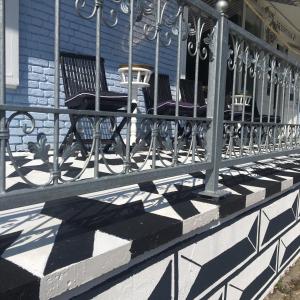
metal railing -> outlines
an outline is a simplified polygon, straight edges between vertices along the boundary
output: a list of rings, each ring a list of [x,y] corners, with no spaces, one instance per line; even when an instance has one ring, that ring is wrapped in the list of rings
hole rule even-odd
[[[233,77],[230,118],[224,120],[224,137],[226,144],[222,156],[222,166],[230,166],[238,163],[242,163],[296,152],[299,145],[299,101],[300,83],[298,62],[293,60],[256,37],[229,21],[228,20],[229,34],[231,39],[230,52],[228,67]],[[247,101],[242,101],[240,119],[236,120],[233,113],[234,107],[233,103],[236,97],[244,98],[250,98],[252,102],[251,109],[246,112]],[[241,94],[237,97],[238,83],[240,87]],[[237,77],[241,78],[240,83]]]
[[[300,78],[297,63],[272,47],[226,19],[224,12],[219,12],[199,0],[175,1],[133,1],[111,0],[116,7],[109,15],[104,14],[105,1],[93,0],[91,13],[85,11],[88,1],[76,0],[74,9],[85,20],[95,19],[96,48],[95,110],[79,110],[60,107],[60,37],[61,33],[60,18],[60,0],[55,0],[55,64],[54,107],[36,107],[9,105],[5,100],[5,31],[4,0],[0,0],[0,164],[0,208],[3,209],[46,201],[68,196],[81,194],[194,172],[206,171],[205,194],[217,197],[221,195],[218,189],[218,177],[220,168],[299,151],[299,90]],[[128,15],[128,96],[126,112],[101,111],[100,63],[102,26],[116,28],[118,23],[118,13]],[[132,84],[134,56],[133,34],[137,22],[143,23],[145,39],[155,44],[154,77],[154,100],[152,113],[133,113],[131,109],[133,90]],[[33,155],[33,159],[42,162],[48,171],[49,177],[43,184],[30,179],[24,174],[16,156],[10,148],[11,121],[21,116],[32,124],[23,126],[24,135],[37,134],[37,143],[29,142],[28,149]],[[66,172],[70,163],[80,157],[77,141],[71,137],[60,154],[60,120],[63,115],[72,115],[89,122],[93,132],[92,141],[88,154],[75,175],[67,177]],[[176,63],[174,113],[160,113],[159,85],[161,47],[168,47],[173,43],[177,43],[177,52],[171,59]],[[195,58],[195,79],[193,104],[185,114],[181,115],[180,85],[181,71],[181,47],[187,41],[188,54]],[[204,116],[198,115],[198,93],[199,65],[201,60],[209,64],[207,103]],[[112,135],[115,131],[118,118],[126,118],[125,134],[115,139],[109,151],[105,151],[102,136],[108,119],[112,121],[109,130]],[[35,131],[35,117],[39,114],[53,115],[54,125],[51,134],[54,138],[51,151],[46,135]],[[28,188],[12,191],[7,188],[6,156]],[[137,141],[132,141],[131,126],[134,117],[140,125]],[[184,8],[190,8],[189,19],[184,18]],[[91,163],[93,167],[93,174],[89,173]]]

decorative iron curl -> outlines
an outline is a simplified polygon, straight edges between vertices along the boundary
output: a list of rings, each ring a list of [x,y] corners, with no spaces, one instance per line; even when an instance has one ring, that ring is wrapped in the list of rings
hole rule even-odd
[[[114,142],[113,147],[114,154],[118,156],[122,159],[123,163],[123,169],[119,172],[115,171],[109,164],[108,159],[107,159],[103,150],[104,148],[104,144],[103,146],[100,139],[100,152],[102,156],[103,162],[104,164],[111,174],[122,174],[128,172],[134,171],[138,171],[143,167],[139,168],[134,168],[134,164],[131,162],[131,158],[132,160],[134,154],[131,153],[129,163],[126,160],[126,147],[123,142],[120,134],[119,133],[115,135],[113,134]],[[112,118],[110,118],[111,120],[112,130],[111,128],[112,133],[114,133],[117,129],[116,124],[117,126],[115,118],[112,122]],[[104,120],[108,118],[107,117],[102,119],[102,121],[98,121],[96,125],[97,126],[103,126],[104,122]]]
[[[153,12],[153,3],[147,3],[147,1],[143,0],[137,0],[139,1],[135,1],[135,5],[134,12],[135,16],[134,18],[135,22],[139,22],[142,21],[143,16],[151,15]],[[115,3],[119,4],[120,6],[121,12],[125,14],[129,14],[130,12],[130,1],[128,0],[111,0]]]
[[[90,14],[85,14],[81,11],[86,7],[86,4],[87,0],[75,0],[75,8],[77,12],[78,15],[82,18],[88,20],[93,19],[96,15],[98,10],[102,11],[101,12],[101,19],[106,26],[111,27],[115,27],[118,23],[118,17],[117,13],[115,9],[111,9],[109,13],[111,20],[107,19],[106,16],[103,11],[103,0],[93,0],[95,1],[94,5]]]
[[[43,187],[51,185],[53,182],[54,176],[58,177],[60,182],[71,182],[75,181],[80,178],[86,169],[91,159],[94,150],[95,144],[95,138],[93,141],[92,148],[88,158],[86,160],[84,165],[79,174],[78,174],[73,178],[69,180],[63,179],[61,171],[65,162],[74,154],[81,149],[80,148],[78,142],[73,143],[73,137],[69,138],[66,145],[64,146],[62,155],[59,163],[58,170],[58,176],[53,173],[53,167],[49,160],[50,155],[49,154],[50,146],[47,142],[47,136],[43,133],[39,133],[37,137],[37,142],[28,142],[28,148],[30,152],[34,154],[34,159],[38,159],[42,160],[47,167],[49,173],[49,177],[46,183],[40,184],[35,183],[30,180],[22,173],[22,169],[19,167],[17,162],[14,156],[13,156],[9,142],[6,145],[8,154],[11,161],[15,169],[19,176],[24,182],[30,186],[35,187]],[[15,112],[7,119],[6,126],[7,130],[9,130],[12,120],[16,117],[20,115],[28,118],[31,123],[30,127],[25,123],[22,127],[23,132],[27,135],[32,133],[35,128],[35,121],[33,116],[28,112]],[[76,119],[76,127],[80,120],[85,117],[80,117]],[[95,126],[91,118],[87,118],[92,122],[93,129]]]
[[[232,71],[236,68],[237,68],[238,60],[241,48],[241,44],[238,40],[234,40],[234,37],[232,37],[233,45],[233,49],[229,49],[228,54],[229,52],[228,61],[229,62],[227,62],[229,70]]]
[[[215,25],[212,30],[203,40],[206,45],[208,45],[208,49],[209,47],[211,58],[210,56],[210,61],[213,61],[214,59],[214,53],[215,43],[215,39],[216,25]]]
[[[194,57],[198,53],[201,60],[205,60],[207,58],[208,54],[207,48],[206,47],[202,47],[201,49],[201,44],[204,26],[205,26],[205,23],[200,24],[200,18],[199,18],[196,23],[195,17],[193,17],[193,28],[190,28],[189,32],[189,36],[193,37],[194,35],[195,37],[195,43],[194,43],[190,41],[188,44],[188,52],[190,56]],[[199,27],[200,25],[200,29]]]
[[[246,44],[244,48],[244,50],[241,50],[239,56],[239,58],[241,65],[248,69],[251,67],[252,58],[250,54],[250,49],[248,45]]]
[[[167,120],[160,120],[158,121],[157,134],[157,139],[159,142],[160,146],[157,150],[157,155],[159,159],[159,160],[164,167],[169,167],[174,166],[174,160],[172,160],[172,162],[168,164],[164,161],[167,159],[164,159],[161,155],[162,150],[171,152],[170,156],[174,157],[175,154],[173,141],[172,134],[169,123],[171,123],[175,121]]]
[[[284,76],[284,67],[283,67],[281,62],[278,62],[277,71],[277,77],[278,85],[279,83],[282,87],[283,86]]]
[[[292,89],[296,92],[298,91],[300,87],[300,83],[299,81],[300,77],[299,76],[300,74],[298,69],[297,68],[293,68],[292,86]]]
[[[147,139],[150,135],[154,127],[154,123],[153,120],[145,119],[144,118],[141,122],[140,134],[137,140],[138,140],[137,144],[134,147],[131,152],[131,159],[133,159],[134,155],[145,147],[147,143]],[[154,137],[155,136],[151,135],[147,153],[144,162],[139,166],[135,170],[135,171],[139,171],[143,170],[148,161],[150,156],[153,149],[153,145]]]
[[[86,15],[82,13],[82,11],[86,6],[86,0],[76,0],[75,2],[75,6],[77,13],[80,17],[88,20],[93,18],[96,14],[97,11],[99,7],[103,5],[103,3],[104,2],[95,0],[95,4],[91,13]]]
[[[166,47],[170,46],[172,42],[172,35],[178,35],[178,23],[179,19],[183,13],[183,4],[179,3],[178,9],[174,15],[167,15],[167,9],[172,0],[167,0],[163,5],[162,9],[159,16],[157,16],[158,20],[155,25],[147,24],[144,25],[144,35],[148,41],[152,41],[157,39],[158,33],[163,31],[164,28],[168,29],[160,35],[160,39],[163,45]],[[183,19],[182,26],[184,27],[184,31],[182,35],[182,40],[187,39],[189,30],[187,25]]]
[[[38,142],[36,147],[33,152],[36,158],[41,159],[45,163],[48,168],[49,172],[49,177],[47,182],[43,184],[37,184],[27,179],[25,175],[21,171],[14,156],[13,156],[9,142],[9,140],[6,145],[7,150],[10,160],[19,176],[24,182],[30,186],[35,187],[44,187],[50,185],[53,180],[53,175],[51,172],[52,167],[50,163],[48,154],[50,146],[46,144],[47,140],[45,134],[38,134]],[[10,125],[13,119],[17,116],[21,115],[27,117],[31,123],[30,129],[25,123],[22,127],[23,132],[27,135],[32,133],[35,128],[35,122],[34,118],[30,113],[26,112],[15,112],[7,119],[6,124],[6,128],[9,132]],[[28,147],[31,151],[31,145],[33,148],[34,143],[29,142]]]
[[[276,61],[276,65],[274,71],[274,84],[278,85],[279,83],[279,76],[280,66],[278,61]]]
[[[69,182],[73,182],[79,179],[83,174],[86,170],[89,164],[94,153],[96,139],[94,135],[90,152],[88,156],[85,161],[83,166],[79,173],[74,177],[68,180],[64,179],[62,175],[62,173],[59,177],[59,181],[63,183]],[[60,171],[63,167],[63,164],[77,151],[79,151],[80,147],[79,143],[77,142],[73,143],[73,138],[67,143],[66,147],[64,147],[62,155],[62,159],[59,165],[59,166]],[[96,124],[92,118],[88,117],[87,120],[89,120],[92,126],[93,130],[94,133]],[[83,116],[76,119],[76,126],[81,119],[86,118]]]
[[[191,155],[193,147],[193,143],[195,142],[196,138],[193,134],[193,127],[194,129],[193,122],[191,121],[184,121],[184,123],[182,127],[181,127],[183,130],[181,135],[179,135],[178,140],[178,154],[184,147],[186,145],[187,152],[185,156],[180,160],[179,159],[182,157],[178,157],[178,163],[179,161],[181,165],[182,164],[186,164],[191,157]]]
[[[271,72],[269,76],[268,75],[269,79],[269,82],[273,84],[275,84],[277,81],[276,71],[277,71],[276,67],[277,63],[277,60],[274,56],[271,60],[270,65],[270,70]]]
[[[300,88],[300,74],[298,70],[295,72],[294,81],[295,82],[294,85],[295,91],[298,92]]]
[[[267,65],[268,55],[262,52],[261,51],[260,58],[260,59],[257,64],[257,74],[259,79],[260,79],[266,74],[269,72],[269,69]]]
[[[282,74],[283,78],[283,87],[287,87],[288,86],[291,74],[291,70],[290,66],[286,66],[284,69]]]
[[[295,77],[295,71],[292,67],[291,69],[289,82],[291,90],[291,91],[294,90],[295,79],[294,75]]]
[[[207,151],[206,152],[207,144],[206,136],[209,125],[209,124],[205,122],[201,122],[197,125],[196,132],[196,137],[195,135],[196,141],[196,154],[200,162],[201,161],[206,161],[207,159],[206,155]]]
[[[258,51],[256,50],[255,49],[254,54],[252,60],[252,66],[250,66],[249,70],[249,74],[251,78],[255,78],[257,74],[258,63],[259,61],[260,55]]]
[[[34,131],[35,127],[35,121],[33,117],[30,113],[26,112],[16,112],[12,114],[11,114],[9,118],[7,118],[6,124],[6,128],[9,128],[11,121],[17,116],[22,115],[26,117],[30,120],[31,124],[31,126],[29,129],[26,123],[23,124],[22,129],[25,135],[26,134],[30,134]]]
[[[115,3],[120,5],[121,12],[125,14],[129,14],[130,12],[130,5],[129,0],[111,0]]]

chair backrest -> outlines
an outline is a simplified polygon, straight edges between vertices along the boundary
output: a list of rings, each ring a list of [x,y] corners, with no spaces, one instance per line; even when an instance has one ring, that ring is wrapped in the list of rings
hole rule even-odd
[[[168,101],[172,101],[172,95],[170,85],[169,76],[165,74],[159,74],[158,77],[158,105],[161,103]],[[146,88],[143,88],[143,93],[145,101],[146,110],[153,109],[154,101],[154,72],[150,77],[149,84],[150,86]]]
[[[88,92],[91,93],[95,93],[96,79],[96,60],[94,56],[91,56],[78,54],[63,52],[61,52],[60,57],[62,75],[66,99],[75,96],[80,93]],[[101,91],[108,91],[108,88],[105,73],[104,63],[104,59],[101,57],[100,70],[100,87]]]
[[[194,103],[194,91],[195,85],[193,80],[184,79],[180,79],[180,86],[181,100],[185,102]],[[202,83],[199,82],[198,85],[198,93],[197,97],[198,103],[196,103],[200,106],[202,106],[206,105],[202,88]]]

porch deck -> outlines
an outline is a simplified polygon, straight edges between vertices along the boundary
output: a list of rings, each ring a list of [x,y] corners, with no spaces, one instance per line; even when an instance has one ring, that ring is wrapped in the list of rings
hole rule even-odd
[[[21,293],[32,299],[48,299],[80,286],[87,287],[113,275],[115,270],[119,272],[156,253],[173,245],[179,241],[195,234],[195,230],[210,228],[252,206],[298,186],[300,179],[300,155],[291,155],[238,166],[222,170],[220,174],[220,187],[232,193],[221,200],[219,205],[214,204],[196,193],[203,188],[203,173],[189,174],[179,177],[133,185],[128,187],[72,197],[0,212],[0,237],[1,269],[0,298],[13,298]],[[289,200],[282,209],[286,212],[283,221],[287,222],[297,216],[297,203]],[[19,155],[19,161],[23,160],[23,166],[29,173],[33,164],[36,179],[40,180],[43,176],[43,170],[38,168],[36,164],[27,162],[26,155]],[[23,187],[21,179],[12,172],[8,177],[12,182],[10,189]],[[277,215],[268,215],[270,223]],[[11,167],[7,160],[7,171]],[[281,222],[277,220],[279,227]]]

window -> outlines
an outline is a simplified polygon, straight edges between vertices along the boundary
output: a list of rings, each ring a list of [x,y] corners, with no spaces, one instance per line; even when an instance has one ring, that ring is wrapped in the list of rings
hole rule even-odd
[[[262,32],[263,24],[261,20],[250,8],[246,6],[246,13],[245,28],[246,30],[260,38],[262,37]]]
[[[17,88],[19,84],[19,0],[5,0],[6,10],[6,84],[7,88]]]

